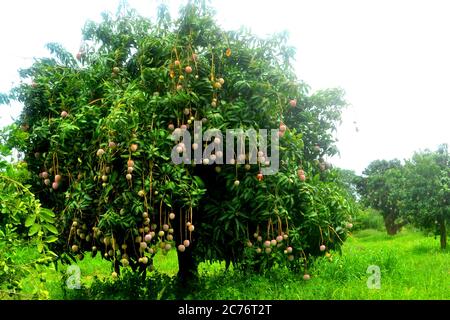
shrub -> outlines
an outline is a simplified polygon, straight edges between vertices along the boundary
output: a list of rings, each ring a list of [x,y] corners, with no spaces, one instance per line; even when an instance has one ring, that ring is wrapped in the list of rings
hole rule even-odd
[[[353,220],[355,230],[372,229],[381,231],[385,231],[385,226],[383,216],[375,209],[368,208],[364,210],[361,210],[357,216]]]

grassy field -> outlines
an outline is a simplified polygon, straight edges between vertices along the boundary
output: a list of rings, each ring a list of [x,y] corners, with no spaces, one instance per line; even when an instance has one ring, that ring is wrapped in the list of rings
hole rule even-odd
[[[293,274],[286,269],[272,270],[265,275],[245,274],[231,270],[224,272],[224,264],[213,264],[201,263],[200,268],[200,277],[198,285],[183,294],[183,298],[190,299],[450,299],[450,250],[443,251],[439,249],[439,241],[433,237],[427,237],[420,233],[406,230],[393,237],[387,235],[381,231],[363,230],[354,234],[344,245],[342,255],[333,254],[331,261],[326,258],[320,259],[310,268],[311,280],[304,281],[301,274]],[[109,263],[100,259],[86,258],[79,263],[83,288],[79,290],[65,288],[63,277],[66,266],[58,271],[47,267],[27,277],[22,283],[24,298],[41,288],[41,298],[56,299],[117,299],[149,297],[166,299],[181,297],[172,294],[174,282],[169,278],[177,273],[176,251],[165,256],[159,255],[155,265],[160,274],[159,280],[138,292],[134,285],[141,280],[130,276],[120,281],[113,281],[109,279],[111,268]],[[369,265],[379,266],[381,273],[381,289],[369,289],[366,284],[370,274],[366,273]],[[25,260],[30,249],[25,248],[22,254]]]

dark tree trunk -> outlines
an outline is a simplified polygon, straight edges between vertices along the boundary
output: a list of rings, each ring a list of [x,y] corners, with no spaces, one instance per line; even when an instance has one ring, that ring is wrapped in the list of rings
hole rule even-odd
[[[141,276],[143,282],[144,281],[146,280],[147,271],[146,273],[147,267],[148,266],[141,264],[139,264],[139,271],[138,271]]]
[[[391,235],[396,235],[398,233],[398,229],[396,225],[386,225],[386,229],[388,234]]]
[[[119,276],[120,274],[120,264],[119,260],[115,260],[114,263],[114,270]]]
[[[447,236],[446,223],[445,219],[442,219],[440,223],[440,243],[441,249],[445,249],[447,245]]]
[[[187,248],[185,252],[178,252],[178,264],[179,268],[178,277],[181,283],[187,285],[190,279],[193,283],[196,279],[198,274],[197,264],[192,253],[191,248]]]
[[[390,235],[396,235],[399,229],[395,223],[395,218],[394,214],[390,213],[384,217],[384,221],[387,233]]]
[[[193,254],[193,250],[195,246],[195,240],[194,238],[195,232],[189,235],[189,232],[185,232],[186,228],[186,224],[185,217],[181,217],[178,211],[176,215],[176,219],[174,222],[174,228],[175,230],[174,235],[176,246],[183,244],[184,240],[189,240],[190,242],[189,247],[186,247],[184,252],[177,251],[178,260],[178,264],[179,270],[177,275],[181,285],[186,286],[189,282],[190,279],[192,284],[194,282],[192,280],[196,280],[198,272],[197,263],[195,259]],[[195,221],[191,222],[195,225]],[[180,235],[180,229],[182,230]]]
[[[384,217],[385,226],[388,234],[390,235],[394,235],[398,233],[402,227],[406,225],[408,222],[405,220],[400,223],[397,223],[395,222],[396,218],[396,214],[394,213],[390,213]]]

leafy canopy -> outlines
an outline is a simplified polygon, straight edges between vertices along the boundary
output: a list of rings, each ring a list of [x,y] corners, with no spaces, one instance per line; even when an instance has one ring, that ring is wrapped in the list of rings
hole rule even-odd
[[[84,252],[100,253],[117,265],[145,268],[156,253],[178,248],[180,256],[194,254],[197,260],[228,260],[236,264],[264,266],[285,263],[302,267],[310,255],[324,254],[318,247],[339,248],[346,237],[349,218],[354,206],[338,184],[326,157],[337,153],[332,134],[340,120],[341,111],[346,105],[341,89],[327,89],[309,95],[309,88],[295,77],[291,62],[295,52],[287,43],[287,35],[283,33],[262,40],[246,31],[224,31],[215,22],[211,9],[196,0],[182,8],[179,19],[173,21],[165,8],[161,6],[156,23],[141,17],[131,10],[124,10],[116,17],[105,14],[101,23],[87,22],[83,30],[84,43],[75,57],[57,44],[47,45],[54,57],[38,59],[31,68],[19,71],[24,81],[8,98],[22,102],[24,107],[19,123],[26,134],[25,144],[15,145],[25,156],[32,175],[29,182],[44,205],[57,213],[56,222],[60,239],[53,245],[64,261],[75,256],[82,260]],[[172,130],[182,128],[191,131],[193,120],[203,121],[203,129],[280,129],[280,171],[275,175],[262,177],[257,174],[265,164],[264,154],[254,165],[174,165],[169,158],[175,145],[171,137]],[[248,140],[245,150],[235,150],[235,157],[248,156]],[[276,241],[268,246],[264,241]]]

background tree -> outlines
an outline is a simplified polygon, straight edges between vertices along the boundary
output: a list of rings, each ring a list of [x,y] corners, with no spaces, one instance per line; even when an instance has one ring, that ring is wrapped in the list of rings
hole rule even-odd
[[[361,197],[358,193],[358,186],[360,182],[361,178],[361,177],[356,174],[355,171],[346,169],[336,168],[335,169],[336,173],[338,177],[337,178],[338,183],[339,183],[344,190],[346,190],[349,195],[352,196],[355,201],[356,201]]]
[[[309,257],[325,253],[326,249],[338,249],[346,237],[353,208],[325,162],[325,156],[335,154],[333,133],[345,103],[342,90],[325,90],[309,96],[307,86],[297,80],[291,65],[294,50],[287,45],[285,33],[266,39],[260,39],[245,31],[227,32],[218,27],[208,7],[194,0],[182,8],[178,20],[173,21],[162,6],[155,24],[124,8],[116,18],[105,14],[101,23],[88,22],[83,31],[84,43],[75,58],[56,43],[47,45],[54,57],[39,59],[31,68],[19,71],[24,81],[8,98],[19,100],[25,105],[19,123],[27,135],[26,144],[15,146],[24,153],[29,168],[34,174],[29,181],[42,202],[57,213],[57,226],[61,237],[53,245],[61,260],[67,262],[72,258],[82,259],[86,252],[99,253],[114,265],[113,277],[117,277],[121,267],[130,266],[144,274],[157,252],[166,253],[174,247],[178,249],[180,277],[185,281],[195,274],[197,262],[205,260],[222,260],[261,271],[276,264],[287,264],[291,267],[305,269]],[[262,176],[260,169],[266,165],[266,154],[258,154],[258,165],[239,164],[237,160],[248,158],[248,140],[245,150],[235,150],[235,165],[214,165],[214,159],[223,156],[216,152],[212,158],[203,159],[202,164],[174,165],[170,160],[172,150],[178,146],[180,153],[191,146],[180,142],[176,145],[171,138],[172,131],[192,130],[193,120],[202,120],[203,129],[279,129],[280,145],[280,171],[275,175]]]
[[[408,222],[404,214],[402,216],[402,200],[404,196],[404,178],[403,169],[400,161],[396,159],[391,161],[383,160],[378,160],[374,161],[363,171],[363,175],[358,184],[358,191],[362,198],[363,203],[379,211],[383,216],[387,232],[391,235],[395,234]]]
[[[450,159],[447,145],[441,145],[436,152],[427,151],[415,153],[411,160],[408,160],[405,165],[406,171],[406,189],[407,199],[404,203],[406,209],[415,225],[424,230],[434,230],[440,237],[440,245],[442,249],[446,248],[447,242],[447,225],[450,218]]]

